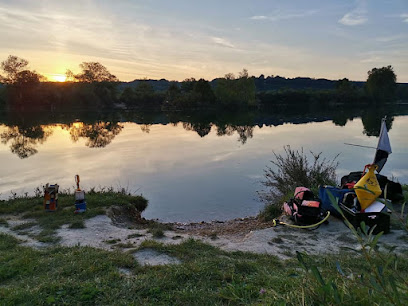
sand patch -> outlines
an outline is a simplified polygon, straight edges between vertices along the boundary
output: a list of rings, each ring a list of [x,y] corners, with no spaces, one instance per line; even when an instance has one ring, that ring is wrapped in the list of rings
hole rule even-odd
[[[153,266],[161,265],[174,264],[180,264],[181,262],[180,260],[174,257],[172,257],[166,254],[164,254],[152,249],[143,249],[139,251],[138,251],[133,254],[134,258],[142,265],[144,266],[148,265]]]

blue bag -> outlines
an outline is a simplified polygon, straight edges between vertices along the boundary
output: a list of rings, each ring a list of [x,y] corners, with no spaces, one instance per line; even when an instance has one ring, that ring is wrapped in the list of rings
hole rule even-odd
[[[330,186],[319,186],[319,190],[318,195],[322,202],[322,208],[327,211],[330,211],[331,215],[335,216],[339,218],[342,218],[341,214],[337,211],[335,207],[333,207],[328,192],[330,192],[336,200],[337,205],[338,204],[342,203],[344,195],[347,193],[353,192],[353,190],[349,189],[341,189],[336,187]]]

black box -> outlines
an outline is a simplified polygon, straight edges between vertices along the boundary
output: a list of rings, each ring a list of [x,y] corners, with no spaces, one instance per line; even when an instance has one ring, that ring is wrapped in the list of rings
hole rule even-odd
[[[386,207],[380,212],[371,212],[367,213],[355,212],[349,208],[344,205],[340,203],[339,205],[345,216],[350,223],[356,228],[360,227],[361,222],[364,221],[369,231],[375,224],[376,226],[373,231],[373,234],[377,234],[381,232],[385,234],[389,233],[390,229],[390,221],[391,211]]]

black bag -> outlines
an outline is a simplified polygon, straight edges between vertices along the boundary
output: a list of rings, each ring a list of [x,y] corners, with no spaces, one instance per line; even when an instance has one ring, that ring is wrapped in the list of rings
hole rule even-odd
[[[322,207],[320,199],[316,198],[313,193],[308,188],[302,187],[297,187],[295,191],[294,197],[285,202],[283,206],[285,213],[288,214],[295,223],[301,225],[309,225],[314,224],[320,222],[323,218]]]

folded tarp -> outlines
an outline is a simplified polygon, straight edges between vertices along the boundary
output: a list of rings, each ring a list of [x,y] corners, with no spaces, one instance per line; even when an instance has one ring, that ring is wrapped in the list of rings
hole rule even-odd
[[[318,195],[319,197],[322,202],[322,208],[327,211],[330,211],[331,215],[341,218],[341,215],[332,204],[332,203],[329,196],[329,191],[333,196],[337,204],[342,203],[344,195],[347,193],[353,192],[353,190],[351,189],[342,189],[332,186],[319,186],[319,190]]]

